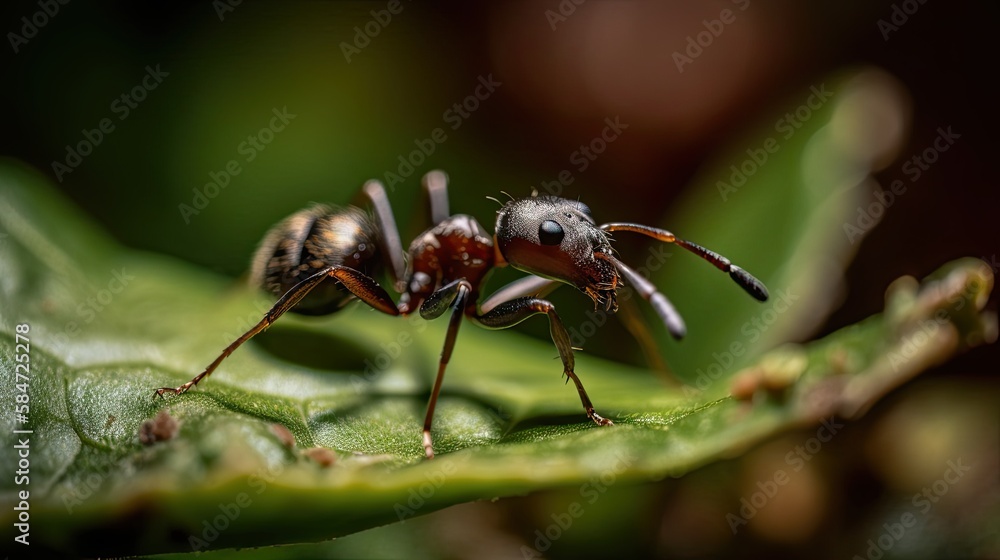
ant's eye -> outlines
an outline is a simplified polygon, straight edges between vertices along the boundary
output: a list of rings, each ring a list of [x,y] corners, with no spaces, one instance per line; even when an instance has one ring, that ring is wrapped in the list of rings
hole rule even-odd
[[[539,240],[544,245],[556,245],[560,244],[564,236],[563,228],[556,222],[551,220],[547,220],[542,222],[539,228]]]

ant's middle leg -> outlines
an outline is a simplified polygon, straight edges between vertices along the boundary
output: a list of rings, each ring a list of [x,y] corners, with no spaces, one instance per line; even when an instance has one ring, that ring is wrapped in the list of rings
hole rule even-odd
[[[205,370],[187,382],[175,388],[164,387],[156,390],[155,394],[162,397],[165,393],[182,394],[211,374],[221,363],[228,356],[249,339],[266,329],[282,315],[293,307],[325,279],[332,278],[338,280],[357,297],[375,309],[390,315],[398,315],[399,312],[383,288],[370,277],[352,268],[340,266],[332,266],[323,269],[295,285],[278,300],[259,322],[229,345]]]
[[[550,335],[560,355],[565,375],[574,382],[587,416],[597,424],[602,426],[614,424],[611,420],[597,414],[581,381],[574,371],[575,361],[571,341],[568,333],[551,302],[543,299],[531,297],[523,297],[499,304],[489,312],[475,316],[475,320],[482,326],[489,329],[502,329],[511,327],[536,314],[543,313],[547,315],[550,323]]]
[[[433,459],[434,455],[431,434],[431,428],[436,404],[441,388],[446,367],[453,351],[461,321],[471,289],[469,282],[465,280],[457,280],[442,287],[429,296],[420,307],[420,314],[423,319],[430,320],[437,318],[445,312],[448,307],[453,307],[436,377],[431,396],[428,403],[423,430],[423,444],[427,458]]]

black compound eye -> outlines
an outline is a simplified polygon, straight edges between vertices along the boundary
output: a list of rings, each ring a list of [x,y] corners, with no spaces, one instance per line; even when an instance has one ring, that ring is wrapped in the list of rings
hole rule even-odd
[[[564,232],[562,226],[556,222],[551,220],[547,220],[542,222],[539,228],[539,239],[542,245],[556,245],[560,244],[564,236]]]
[[[589,216],[592,216],[591,210],[588,205],[582,202],[578,201],[570,201],[579,211]]]

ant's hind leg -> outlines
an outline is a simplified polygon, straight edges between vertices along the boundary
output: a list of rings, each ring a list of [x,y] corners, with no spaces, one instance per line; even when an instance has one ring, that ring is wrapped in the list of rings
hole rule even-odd
[[[428,198],[429,202],[431,218],[433,224],[438,224],[450,217],[448,196],[447,191],[447,185],[448,181],[447,176],[443,171],[437,170],[433,170],[426,173],[422,179],[422,184]]]
[[[403,250],[400,237],[389,200],[382,183],[376,180],[370,180],[363,185],[362,192],[372,205],[381,233],[381,249],[383,253],[383,258],[388,266],[394,289],[399,293],[404,292],[405,265],[403,259]]]
[[[575,384],[587,416],[597,424],[602,426],[614,424],[611,420],[597,414],[581,381],[574,371],[575,363],[571,341],[568,333],[551,302],[543,299],[531,297],[523,297],[499,304],[490,311],[474,318],[482,326],[489,329],[502,329],[511,327],[536,314],[543,313],[547,315],[549,320],[551,337],[560,355],[564,370],[564,375]]]
[[[182,394],[210,375],[221,363],[228,356],[249,339],[266,329],[282,315],[293,307],[325,279],[332,278],[338,280],[357,297],[375,309],[391,315],[398,315],[398,311],[386,292],[371,278],[356,270],[346,267],[336,266],[323,269],[295,285],[278,300],[259,322],[224,349],[222,353],[202,372],[187,382],[175,388],[164,387],[156,390],[155,394],[162,397],[165,393]]]

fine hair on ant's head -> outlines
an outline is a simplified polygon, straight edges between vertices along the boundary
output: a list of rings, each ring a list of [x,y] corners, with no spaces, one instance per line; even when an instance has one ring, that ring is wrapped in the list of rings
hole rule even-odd
[[[520,270],[573,285],[590,297],[596,305],[610,311],[617,311],[616,291],[619,286],[619,277],[611,258],[612,250],[609,234],[596,226],[589,208],[583,203],[553,196],[536,196],[508,201],[498,213],[496,224],[496,239],[498,248],[508,264]]]

